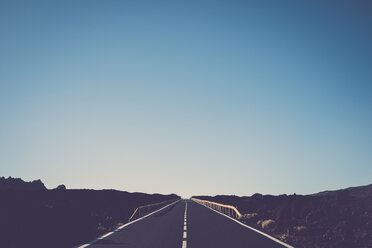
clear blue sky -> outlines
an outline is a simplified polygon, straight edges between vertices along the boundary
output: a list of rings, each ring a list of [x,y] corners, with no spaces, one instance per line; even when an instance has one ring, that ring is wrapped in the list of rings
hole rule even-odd
[[[168,193],[174,192],[186,196],[197,194],[226,194],[249,195],[256,192],[276,194],[285,193],[308,193],[372,183],[372,4],[368,1],[96,1],[8,1],[0,0],[0,175],[18,177],[28,180],[41,178],[49,189],[63,183],[69,188],[113,188],[121,190]]]

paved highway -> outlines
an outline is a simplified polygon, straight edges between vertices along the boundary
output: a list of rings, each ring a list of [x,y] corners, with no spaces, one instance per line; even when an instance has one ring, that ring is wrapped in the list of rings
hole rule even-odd
[[[103,238],[89,245],[85,245],[80,247],[99,248],[209,248],[207,247],[216,248],[282,248],[286,246],[240,224],[233,220],[191,200],[182,200],[175,204],[169,206],[149,216],[127,225]]]

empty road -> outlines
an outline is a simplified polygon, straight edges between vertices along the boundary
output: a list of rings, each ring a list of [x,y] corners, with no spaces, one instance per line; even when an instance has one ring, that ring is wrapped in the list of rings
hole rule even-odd
[[[183,200],[147,217],[137,221],[118,230],[106,237],[90,245],[81,246],[81,247],[98,248],[209,248],[231,248],[266,248],[287,247],[232,220],[208,208],[190,200]]]

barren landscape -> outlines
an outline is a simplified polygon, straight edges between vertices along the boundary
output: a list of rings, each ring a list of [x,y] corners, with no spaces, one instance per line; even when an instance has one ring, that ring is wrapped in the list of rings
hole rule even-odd
[[[249,197],[244,197],[221,195],[212,197],[208,196],[194,196],[198,198],[235,206],[243,215],[240,221],[274,236],[281,240],[300,248],[310,247],[315,248],[347,248],[356,247],[363,248],[372,247],[372,184],[367,186],[355,187],[334,191],[327,191],[309,195],[279,195],[279,196],[255,194]]]
[[[123,224],[128,222],[130,216],[136,208],[142,205],[160,202],[180,198],[176,195],[168,195],[137,193],[132,193],[114,190],[97,190],[75,189],[71,190],[61,187],[51,190],[47,190],[42,182],[38,180],[31,182],[24,182],[20,179],[8,178],[1,177],[0,182],[0,247],[13,248],[24,248],[28,247],[47,248],[70,248],[92,240],[96,238],[100,235],[106,233]]]

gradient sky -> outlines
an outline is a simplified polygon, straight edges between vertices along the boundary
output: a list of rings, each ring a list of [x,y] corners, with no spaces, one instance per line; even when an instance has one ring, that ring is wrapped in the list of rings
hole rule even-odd
[[[168,193],[174,192],[186,197],[195,194],[227,194],[250,195],[256,192],[275,194],[294,193],[302,194],[372,183],[372,4],[368,1],[74,1],[0,1],[0,176],[20,177],[26,180],[41,179],[49,189],[63,183],[69,188],[113,188],[119,190]]]

